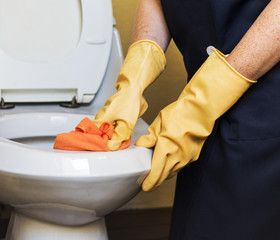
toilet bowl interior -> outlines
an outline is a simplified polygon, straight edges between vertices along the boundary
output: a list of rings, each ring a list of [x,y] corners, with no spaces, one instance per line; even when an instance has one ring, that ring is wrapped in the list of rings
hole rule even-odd
[[[27,145],[33,146],[39,148],[48,149],[52,149],[54,144],[55,138],[55,136],[48,136],[50,137],[45,136],[43,137],[29,137],[13,139],[9,139],[15,142]]]
[[[22,114],[13,114],[1,117],[0,122],[0,136],[7,139],[20,143],[48,149],[52,149],[55,138],[57,134],[74,130],[77,124],[85,117],[94,118],[94,116],[79,114],[55,113],[26,113]]]

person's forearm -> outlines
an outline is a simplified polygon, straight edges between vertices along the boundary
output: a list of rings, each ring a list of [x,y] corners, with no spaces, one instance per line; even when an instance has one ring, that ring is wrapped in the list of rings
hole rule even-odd
[[[280,0],[272,0],[267,6],[254,23],[245,35],[231,53],[227,59],[227,60],[231,66],[244,76],[250,79],[257,79],[264,75],[268,71],[276,64],[279,62],[280,58]]]
[[[170,37],[163,14],[161,6],[160,0],[140,0],[137,10],[136,15],[133,34],[132,39],[132,43],[143,39],[147,40],[151,40],[155,42],[165,51],[167,48],[170,41]]]

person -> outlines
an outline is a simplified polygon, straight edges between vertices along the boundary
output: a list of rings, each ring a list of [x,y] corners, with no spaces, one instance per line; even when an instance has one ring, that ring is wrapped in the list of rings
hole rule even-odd
[[[280,0],[274,0],[160,0],[140,0],[137,11],[132,44],[129,49],[116,84],[117,93],[110,98],[96,116],[95,122],[109,121],[115,124],[115,131],[109,147],[113,150],[117,149],[122,141],[129,138],[137,120],[148,107],[142,93],[159,75],[165,67],[165,52],[172,37],[183,56],[189,79],[178,100],[163,108],[149,128],[149,134],[138,139],[136,145],[154,148],[151,170],[142,185],[143,191],[150,191],[158,187],[162,182],[178,173],[170,236],[170,240],[273,240],[280,239],[279,223],[280,181],[280,126],[279,122],[280,112],[280,67],[279,63],[280,53]]]

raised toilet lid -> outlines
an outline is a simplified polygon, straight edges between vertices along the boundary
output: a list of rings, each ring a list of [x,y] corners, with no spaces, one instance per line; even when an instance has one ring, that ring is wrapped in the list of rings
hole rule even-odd
[[[64,102],[71,101],[74,96],[78,103],[88,103],[93,99],[100,86],[107,67],[111,47],[113,30],[113,21],[111,0],[81,0],[81,11],[82,21],[81,32],[79,41],[75,49],[69,55],[55,61],[47,62],[33,62],[17,59],[11,56],[0,47],[0,99],[3,98],[5,102]]]

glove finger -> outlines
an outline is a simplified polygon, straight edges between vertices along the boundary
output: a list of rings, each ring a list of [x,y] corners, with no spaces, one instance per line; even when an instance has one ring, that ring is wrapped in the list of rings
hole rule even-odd
[[[162,145],[160,141],[156,146],[155,149],[153,156],[151,165],[151,169],[149,173],[142,183],[142,187],[143,191],[151,191],[155,189],[164,179],[162,180],[161,181],[162,177],[166,175],[166,168],[165,170],[168,153],[166,153],[163,143]]]
[[[102,120],[93,120],[91,119],[91,122],[93,122],[97,127],[100,128],[100,126],[102,125],[103,122],[107,122]],[[107,121],[108,122],[108,121]]]
[[[171,143],[168,139],[161,136],[159,139],[155,149],[152,161],[151,171],[150,172],[144,181],[142,185],[142,189],[145,191],[150,191],[155,189],[165,180],[176,174],[185,164],[179,161],[181,160],[179,159],[171,153],[176,153],[178,150],[178,146],[174,144]]]
[[[107,145],[110,150],[114,151],[119,149],[123,141],[121,140],[108,140],[108,141]]]
[[[171,175],[174,176],[172,171],[169,168],[167,164],[165,164],[162,168],[161,172],[156,175],[154,173],[151,169],[151,171],[146,178],[143,183],[142,186],[143,191],[152,191],[158,188],[163,182],[171,177]],[[164,162],[168,162],[167,157],[166,155],[165,158]]]
[[[148,130],[149,133],[155,135],[155,136],[159,136],[159,135],[161,131],[161,121],[162,123],[161,117],[162,116],[158,115],[149,127]]]
[[[169,174],[169,176],[165,179],[168,180],[172,178],[176,175],[178,174],[179,170],[177,170]]]
[[[136,146],[139,146],[148,148],[152,148],[154,145],[155,147],[156,139],[154,135],[144,135],[142,136],[138,139],[137,140],[135,143]]]
[[[128,141],[130,139],[132,131],[127,125],[126,122],[120,121],[118,121],[115,127],[112,137],[108,142],[108,145],[109,149],[114,151],[115,150],[119,149],[120,147],[124,141]]]
[[[149,134],[147,135],[142,136],[137,140],[135,144],[138,146],[140,146],[148,148],[154,147],[156,143],[161,130],[161,119],[158,115],[155,120],[153,122],[149,127],[148,130]]]
[[[168,163],[173,165],[170,166],[170,173],[168,177],[166,178],[168,179],[172,178],[174,176],[183,168],[187,165],[193,162],[195,160],[183,161],[182,162],[182,158],[181,160],[177,157],[174,159],[169,159]],[[185,157],[185,160],[188,158],[186,157]],[[169,158],[173,158],[172,156]]]
[[[152,190],[153,190],[159,187],[164,181],[169,179],[175,176],[179,171],[182,167],[180,163],[177,159],[178,158],[174,159],[174,161],[167,156],[168,159],[166,159],[166,164],[162,173],[160,177],[155,185]]]
[[[114,131],[112,138],[112,140],[120,140],[124,141],[129,139],[133,130],[129,126],[125,121],[117,121],[115,126]]]

